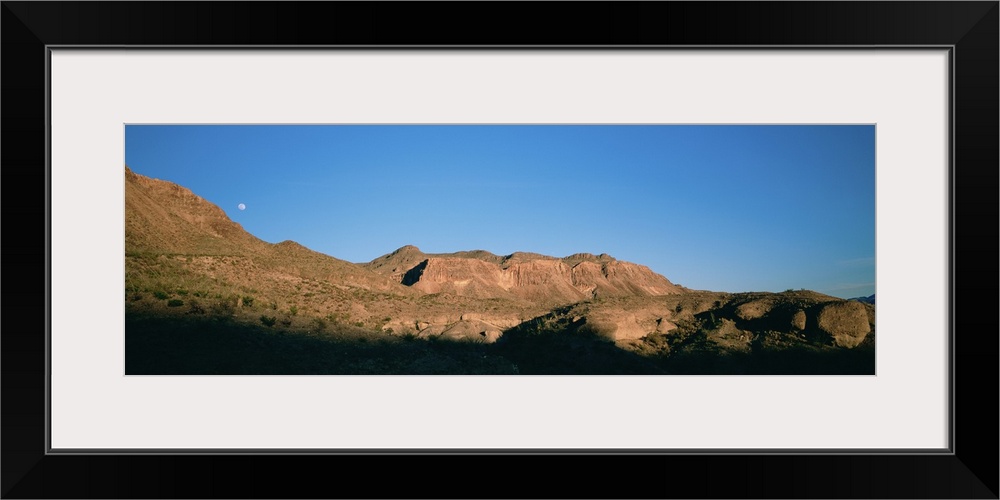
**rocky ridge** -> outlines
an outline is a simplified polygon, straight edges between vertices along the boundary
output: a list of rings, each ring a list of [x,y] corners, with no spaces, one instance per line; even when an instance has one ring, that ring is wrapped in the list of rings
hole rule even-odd
[[[226,216],[225,211],[183,187],[137,174],[125,167],[126,285],[128,307],[142,307],[175,313],[181,309],[168,309],[158,295],[188,302],[188,292],[232,302],[248,321],[273,315],[290,325],[330,324],[393,335],[495,342],[505,335],[558,325],[562,332],[589,335],[642,351],[664,338],[676,351],[706,345],[715,350],[741,352],[803,344],[853,349],[874,344],[874,305],[804,291],[779,294],[696,292],[677,285],[646,267],[602,254],[579,253],[560,258],[525,252],[499,256],[482,249],[434,255],[409,244],[367,263],[353,264],[309,249],[290,240],[272,244],[256,238]]]
[[[499,256],[483,250],[445,254],[424,254],[416,246],[408,245],[365,264],[367,268],[428,294],[443,293],[479,298],[505,298],[539,303],[566,304],[601,297],[624,296],[654,296],[684,293],[686,289],[672,283],[666,278],[641,265],[618,260],[605,254],[597,255],[581,253],[562,258],[522,252]]]

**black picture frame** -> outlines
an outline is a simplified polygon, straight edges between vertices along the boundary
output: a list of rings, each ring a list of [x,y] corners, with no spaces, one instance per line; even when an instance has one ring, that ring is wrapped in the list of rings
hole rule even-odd
[[[2,250],[7,263],[28,271],[5,293],[2,344],[2,494],[4,498],[134,498],[470,497],[905,498],[998,498],[998,321],[997,317],[998,193],[999,2],[757,2],[475,3],[170,2],[3,2],[0,10],[3,144],[5,241]],[[686,47],[737,46],[951,47],[953,87],[952,309],[953,321],[953,453],[944,454],[572,455],[269,455],[205,454],[159,455],[54,455],[46,453],[47,294],[49,238],[47,220],[47,46],[107,46],[457,46],[469,48],[494,46]],[[372,484],[360,471],[382,470],[386,479]]]

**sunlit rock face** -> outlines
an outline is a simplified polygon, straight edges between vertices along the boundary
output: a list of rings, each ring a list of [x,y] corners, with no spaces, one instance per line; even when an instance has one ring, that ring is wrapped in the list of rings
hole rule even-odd
[[[562,259],[535,254],[517,253],[503,257],[480,251],[427,256],[418,260],[415,247],[409,246],[367,264],[370,268],[387,274],[404,284],[429,294],[444,293],[477,298],[508,298],[567,304],[597,297],[632,296],[657,296],[681,293],[686,290],[644,266],[617,260],[606,255],[577,254]]]
[[[871,331],[867,312],[864,304],[854,301],[843,301],[824,305],[817,314],[817,327],[832,338],[834,345],[841,347],[852,348],[860,344]]]

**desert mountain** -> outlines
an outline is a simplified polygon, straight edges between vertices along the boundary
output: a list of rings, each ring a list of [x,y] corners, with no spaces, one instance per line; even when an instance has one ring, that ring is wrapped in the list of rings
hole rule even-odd
[[[143,176],[135,173],[125,166],[125,254],[145,252],[187,254],[247,255],[266,251],[269,245],[245,231],[240,225],[230,220],[222,209],[198,196],[188,189],[173,183]]]
[[[526,373],[684,373],[776,372],[801,373],[840,362],[839,351],[854,351],[851,372],[868,373],[873,365],[875,305],[806,291],[731,293],[687,290],[644,266],[602,255],[580,253],[561,258],[523,252],[503,256],[480,250],[441,254],[425,253],[410,244],[365,264],[350,263],[309,249],[291,240],[273,244],[253,236],[216,206],[182,186],[138,174],[125,167],[125,292],[127,325],[133,317],[156,332],[156,341],[137,348],[154,365],[161,349],[172,345],[172,332],[192,322],[214,332],[220,318],[280,336],[292,331],[317,336],[316,373],[439,373],[442,358],[460,351],[409,349],[415,355],[404,366],[391,359],[357,360],[325,342],[332,338],[355,346],[365,342],[375,348],[396,342],[466,340],[497,346],[486,358],[478,352],[466,360],[478,366],[485,360],[498,361],[503,373],[518,363]],[[280,345],[283,370],[311,372],[298,362],[303,343],[242,335],[249,331],[234,327],[238,340],[219,349],[238,349],[266,372],[275,355],[254,345]],[[447,368],[441,373],[478,373],[480,368]],[[719,359],[735,365],[705,368],[704,361]],[[241,372],[212,366],[200,372]]]
[[[677,294],[686,291],[646,267],[614,259],[606,255],[576,254],[561,259],[522,251],[502,257],[482,250],[428,255],[410,245],[365,264],[355,264],[318,253],[290,240],[275,244],[258,239],[228,217],[222,209],[178,184],[140,175],[125,166],[126,287],[136,306],[152,300],[149,293],[182,301],[189,292],[202,301],[206,296],[229,301],[239,311],[247,304],[257,304],[242,312],[249,314],[263,303],[278,314],[310,316],[383,331],[455,338],[498,338],[502,331],[558,306],[601,297],[654,296]]]
[[[684,293],[686,289],[673,284],[666,278],[652,271],[648,267],[619,260],[605,254],[597,255],[581,253],[562,258],[522,252],[500,256],[481,250],[443,254],[424,254],[416,246],[408,245],[365,264],[367,268],[426,293],[444,293],[477,298],[504,298],[525,300],[538,303],[568,304],[598,297],[631,296],[657,296]]]
[[[222,209],[181,186],[171,182],[150,178],[136,173],[125,166],[125,252],[127,257],[145,255],[186,256],[192,270],[215,267],[221,278],[231,278],[241,282],[263,279],[287,280],[291,278],[322,280],[346,286],[408,294],[404,287],[360,266],[313,251],[291,240],[272,244],[254,236],[228,217]],[[229,276],[222,276],[230,268]]]

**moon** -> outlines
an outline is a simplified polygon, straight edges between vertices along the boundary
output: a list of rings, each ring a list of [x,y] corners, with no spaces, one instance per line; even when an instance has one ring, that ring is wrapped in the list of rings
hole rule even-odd
[[[238,205],[238,209],[241,210],[241,211],[246,209],[246,205],[243,203],[239,203]]]

